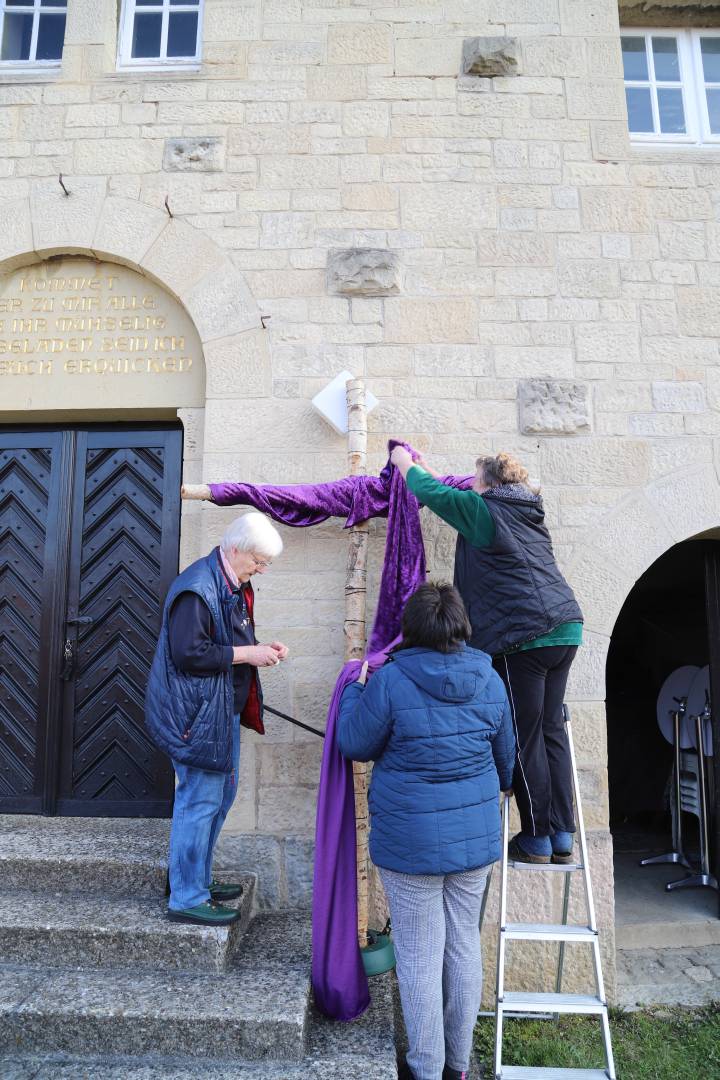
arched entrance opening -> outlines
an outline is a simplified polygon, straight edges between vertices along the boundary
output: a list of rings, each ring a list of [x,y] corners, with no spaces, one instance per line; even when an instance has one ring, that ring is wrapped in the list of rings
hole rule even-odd
[[[658,697],[669,676],[683,666],[709,667],[711,693],[717,687],[720,674],[720,537],[709,532],[672,546],[639,577],[623,604],[611,636],[606,669],[606,696],[610,825],[614,844],[616,937],[619,948],[663,948],[720,942],[717,892],[709,888],[665,890],[666,883],[682,879],[690,872],[681,865],[664,863],[640,867],[640,860],[672,851],[672,809],[674,802],[672,724],[664,702],[658,719]],[[716,758],[707,756],[710,843],[709,856],[714,874],[718,866],[718,791]],[[696,868],[700,859],[699,817],[683,813],[684,845],[690,863]]]
[[[179,567],[183,417],[205,406],[205,371],[201,339],[186,309],[166,289],[134,268],[89,256],[59,254],[12,267],[0,280],[0,811],[109,817],[169,815],[174,781],[168,761],[151,745],[144,728],[144,692],[158,632],[164,596]]]

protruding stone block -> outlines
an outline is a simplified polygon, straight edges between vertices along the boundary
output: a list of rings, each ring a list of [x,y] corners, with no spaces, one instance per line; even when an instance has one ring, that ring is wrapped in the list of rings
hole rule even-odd
[[[520,47],[518,39],[504,36],[466,38],[463,43],[462,64],[461,75],[488,78],[500,76],[513,76],[520,72]]]
[[[163,170],[168,171],[211,172],[221,172],[225,165],[225,142],[220,136],[201,136],[197,137],[166,138],[163,161]]]
[[[399,260],[397,254],[384,249],[354,248],[329,251],[327,265],[327,276],[328,292],[350,296],[375,296],[392,295],[399,292],[400,284]]]
[[[523,434],[571,434],[588,431],[590,424],[587,384],[544,378],[521,380],[518,390],[520,417],[520,429]]]

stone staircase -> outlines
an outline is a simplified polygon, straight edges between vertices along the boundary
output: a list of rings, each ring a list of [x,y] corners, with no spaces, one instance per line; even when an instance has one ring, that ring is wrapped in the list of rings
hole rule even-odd
[[[362,1020],[350,1025],[332,1024],[313,1010],[309,983],[310,923],[307,912],[256,913],[256,876],[230,869],[218,877],[244,882],[240,919],[229,928],[207,928],[167,922],[164,896],[168,822],[148,820],[42,818],[0,815],[0,1077],[4,1080],[111,1078],[115,1080],[233,1080],[326,1080],[389,1080],[397,1077],[391,977],[372,980],[373,1006]]]

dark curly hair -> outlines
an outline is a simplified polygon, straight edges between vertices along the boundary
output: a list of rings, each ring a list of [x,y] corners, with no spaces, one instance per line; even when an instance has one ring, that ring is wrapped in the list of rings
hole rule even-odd
[[[452,585],[446,583],[436,584],[427,583],[419,587],[407,602],[403,612],[401,625],[403,638],[401,648],[423,647],[446,653],[456,651],[471,638],[471,626],[459,593]]]

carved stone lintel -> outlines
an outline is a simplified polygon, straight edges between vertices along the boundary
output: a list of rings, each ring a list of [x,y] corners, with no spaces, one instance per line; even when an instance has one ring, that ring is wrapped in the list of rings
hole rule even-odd
[[[505,36],[482,37],[466,38],[463,43],[462,64],[461,75],[488,78],[499,76],[512,76],[518,74],[520,69],[520,45],[518,39]]]

